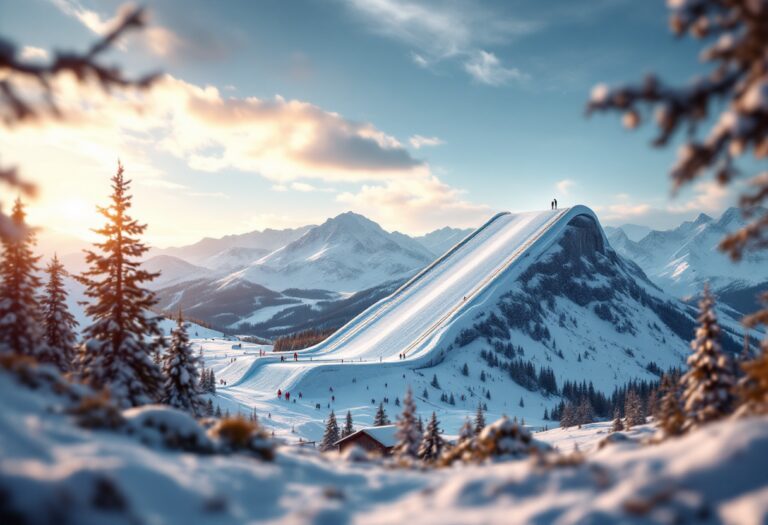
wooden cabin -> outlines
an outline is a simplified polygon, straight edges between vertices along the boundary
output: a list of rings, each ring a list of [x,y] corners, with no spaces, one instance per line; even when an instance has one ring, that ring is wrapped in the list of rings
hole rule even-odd
[[[339,452],[343,452],[348,448],[354,445],[359,447],[368,453],[387,455],[391,454],[392,450],[396,443],[396,433],[397,429],[395,425],[388,425],[384,426],[363,428],[336,442],[335,445],[339,448]]]

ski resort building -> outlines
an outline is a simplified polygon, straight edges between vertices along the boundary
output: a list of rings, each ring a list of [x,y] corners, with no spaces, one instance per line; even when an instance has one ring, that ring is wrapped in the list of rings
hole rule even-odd
[[[339,451],[343,452],[348,448],[352,446],[358,446],[369,453],[378,453],[386,455],[390,454],[396,443],[396,425],[387,425],[385,426],[371,427],[363,428],[336,442],[335,445],[339,447]]]

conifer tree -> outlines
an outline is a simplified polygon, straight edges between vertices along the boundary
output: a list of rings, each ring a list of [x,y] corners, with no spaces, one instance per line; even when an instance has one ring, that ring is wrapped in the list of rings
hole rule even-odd
[[[474,424],[475,435],[479,435],[480,433],[486,425],[485,419],[484,417],[483,408],[481,404],[479,404],[476,413],[475,417]]]
[[[414,402],[411,389],[409,387],[403,401],[403,409],[401,414],[396,423],[397,429],[396,435],[397,443],[393,451],[395,455],[401,458],[413,458],[417,457],[422,436],[422,432],[419,431],[418,427],[415,402]]]
[[[201,396],[201,391],[198,381],[198,357],[194,352],[190,344],[186,328],[181,313],[177,320],[177,326],[173,331],[170,345],[163,357],[163,372],[165,379],[163,396],[161,402],[196,415],[201,415],[204,401]]]
[[[418,458],[427,463],[431,463],[437,460],[441,455],[444,445],[444,440],[440,434],[439,425],[435,412],[433,412],[422,439],[418,451]]]
[[[658,426],[661,430],[664,436],[674,436],[682,433],[685,420],[680,401],[679,388],[675,380],[668,374],[663,375],[661,387],[662,396],[654,415],[657,421]]]
[[[594,411],[592,406],[587,397],[584,397],[576,409],[576,423],[580,426],[584,424],[588,424],[594,422]]]
[[[629,429],[634,426],[644,424],[646,420],[640,396],[633,390],[629,390],[626,395],[625,400],[625,406],[624,410],[625,416],[625,427]]]
[[[390,424],[390,422],[385,411],[382,403],[380,403],[374,418],[373,426],[385,426]]]
[[[564,428],[568,428],[577,424],[578,424],[577,419],[576,408],[571,402],[567,402],[564,407],[561,414],[560,421],[560,426]]]
[[[130,181],[124,178],[123,166],[119,163],[117,173],[112,179],[111,205],[98,210],[106,218],[106,224],[95,232],[104,238],[95,245],[96,250],[85,252],[89,269],[77,279],[87,287],[85,293],[90,301],[85,311],[94,322],[84,330],[85,342],[81,351],[81,376],[85,382],[95,388],[108,388],[114,400],[121,406],[136,406],[158,400],[162,392],[162,377],[159,367],[152,361],[152,356],[164,343],[157,317],[149,310],[157,303],[154,294],[141,286],[157,276],[140,268],[140,258],[148,249],[138,238],[146,228],[128,215],[132,198],[129,192]]]
[[[215,417],[220,418],[222,417],[222,413],[219,405],[217,405],[214,413]]]
[[[722,351],[720,345],[720,329],[714,309],[714,299],[706,285],[700,304],[699,326],[696,331],[696,336],[691,345],[693,353],[688,359],[689,370],[681,379],[683,389],[681,399],[686,421],[685,428],[691,428],[721,418],[731,412],[734,401],[732,391],[735,383],[732,366],[729,359]]]
[[[461,444],[465,441],[470,440],[474,437],[475,433],[475,428],[471,420],[467,417],[459,431],[457,444]]]
[[[624,431],[624,426],[622,421],[620,411],[617,407],[614,412],[614,417],[611,431],[613,432]]]
[[[423,435],[424,429],[423,421],[420,415],[417,422],[417,428],[419,432],[419,433]]]
[[[354,429],[352,416],[351,411],[348,411],[346,415],[345,423],[340,437],[344,438],[354,433]]]
[[[38,359],[42,362],[50,362],[63,372],[69,371],[72,367],[75,355],[76,337],[75,330],[78,324],[74,317],[69,310],[66,302],[68,295],[63,281],[66,271],[55,254],[45,271],[49,277],[45,287],[45,293],[41,301],[43,324],[43,332],[45,345],[41,345],[41,349],[38,353]]]
[[[21,199],[16,199],[10,218],[15,231],[20,231],[21,235],[2,237],[2,259],[0,259],[0,351],[35,356],[41,351],[43,336],[40,329],[41,313],[37,295],[41,283],[37,274],[39,257],[34,255],[32,249],[35,243],[34,233],[25,223],[26,214]]]
[[[332,409],[327,421],[323,437],[319,448],[322,452],[333,450],[336,448],[334,444],[340,440],[339,432],[339,428],[336,420],[334,411]]]
[[[211,418],[214,414],[214,410],[213,406],[212,401],[211,399],[208,399],[206,407],[206,415]]]
[[[207,391],[211,394],[216,394],[216,390],[217,386],[216,383],[216,379],[214,371],[212,368],[209,368],[208,373],[208,386]]]

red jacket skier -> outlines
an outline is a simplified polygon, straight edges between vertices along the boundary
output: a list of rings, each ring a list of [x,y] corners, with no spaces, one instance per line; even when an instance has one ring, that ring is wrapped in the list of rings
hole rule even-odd
[[[277,397],[280,398],[282,397],[282,393],[281,389],[278,389],[277,393]]]

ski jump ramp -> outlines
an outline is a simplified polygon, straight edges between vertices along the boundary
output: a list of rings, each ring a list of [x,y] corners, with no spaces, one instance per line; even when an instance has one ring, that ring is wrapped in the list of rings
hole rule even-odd
[[[272,396],[278,388],[294,390],[309,376],[337,370],[341,367],[411,367],[428,366],[438,357],[435,351],[453,341],[457,330],[450,330],[456,319],[472,313],[501,279],[513,278],[523,272],[537,256],[557,241],[561,233],[574,218],[584,215],[598,223],[595,213],[584,205],[561,209],[520,213],[499,213],[413,277],[392,294],[373,305],[350,321],[322,343],[298,352],[300,361],[294,362],[292,353],[285,352],[286,362],[280,362],[279,354],[257,359],[239,381],[229,386]]]

